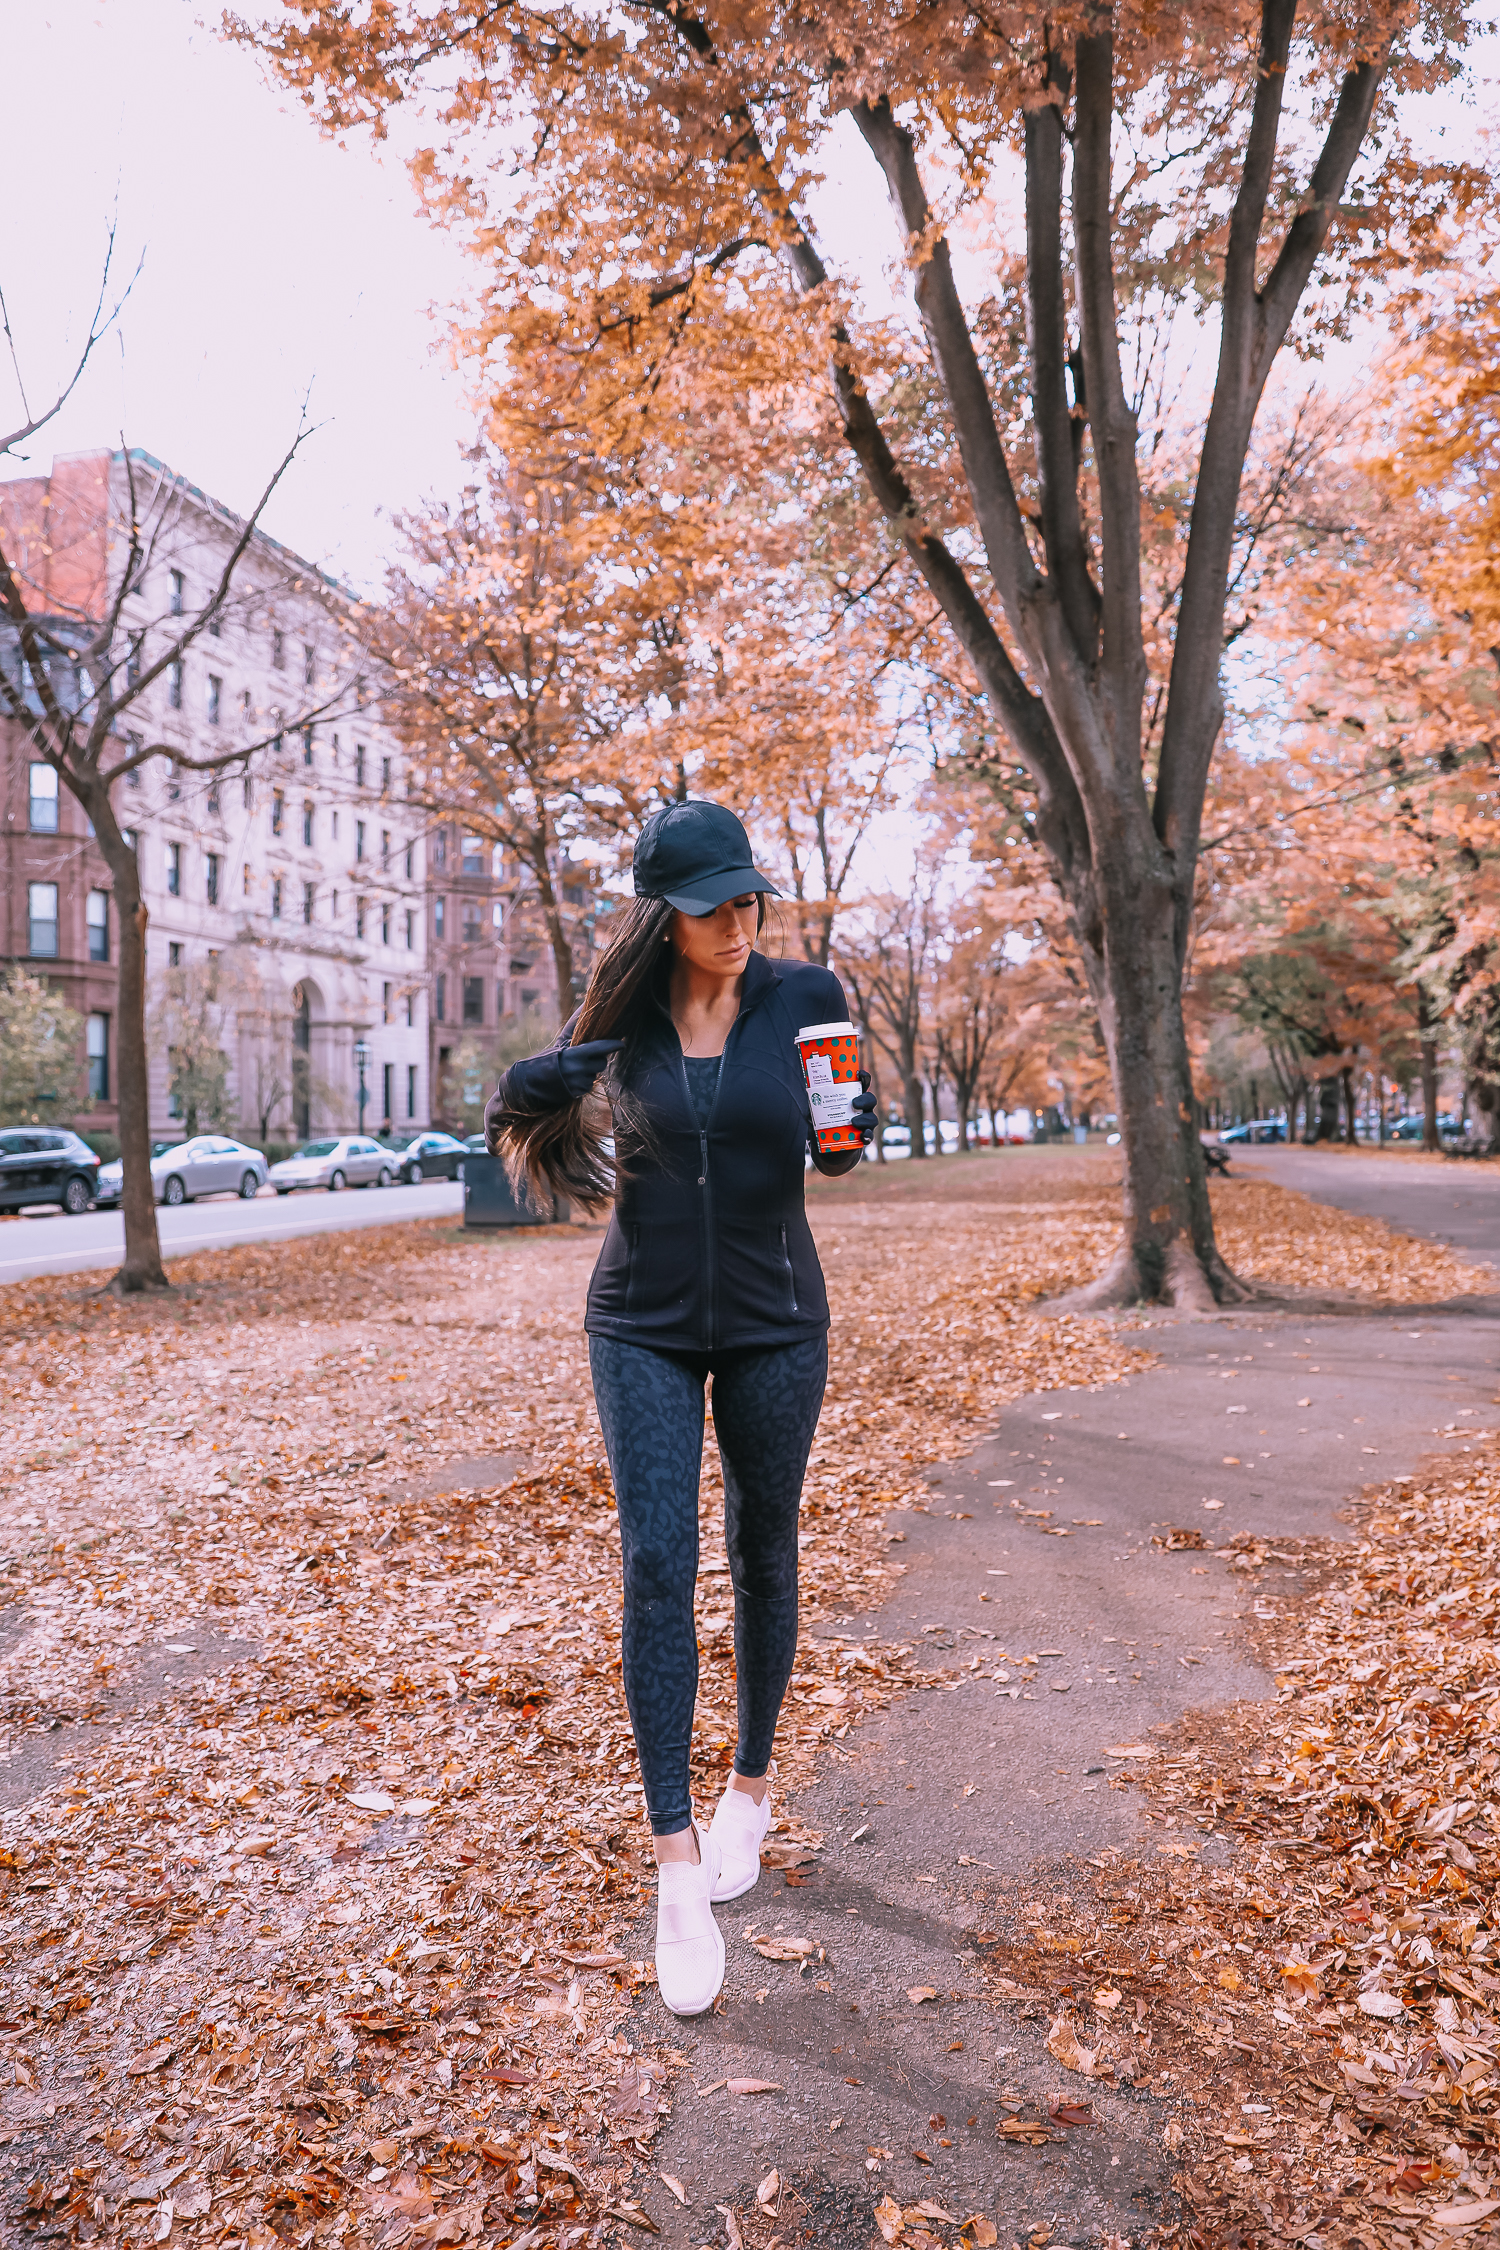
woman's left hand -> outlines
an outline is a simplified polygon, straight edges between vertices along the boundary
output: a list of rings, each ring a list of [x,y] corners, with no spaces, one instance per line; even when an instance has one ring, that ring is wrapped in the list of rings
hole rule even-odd
[[[871,1082],[870,1074],[862,1070],[858,1073],[862,1091],[851,1100],[851,1121],[860,1131],[863,1143],[867,1148],[875,1137],[878,1127],[876,1099],[870,1090]]]

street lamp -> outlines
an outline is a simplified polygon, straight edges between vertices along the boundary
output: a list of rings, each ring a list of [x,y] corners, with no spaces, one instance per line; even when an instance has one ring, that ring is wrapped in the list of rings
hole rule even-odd
[[[358,1092],[359,1132],[364,1135],[364,1118],[368,1095],[366,1080],[366,1070],[370,1060],[371,1050],[367,1042],[360,1040],[355,1042],[353,1051],[359,1075]]]

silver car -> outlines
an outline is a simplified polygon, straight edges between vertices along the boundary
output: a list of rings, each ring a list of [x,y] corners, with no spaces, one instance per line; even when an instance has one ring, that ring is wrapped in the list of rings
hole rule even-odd
[[[235,1193],[245,1200],[252,1199],[267,1182],[268,1168],[263,1153],[225,1135],[207,1134],[176,1144],[158,1142],[153,1145],[151,1170],[156,1201],[175,1207],[208,1194]],[[118,1160],[101,1167],[96,1201],[104,1207],[118,1202],[122,1192],[124,1166]]]
[[[395,1178],[392,1157],[377,1142],[364,1136],[350,1135],[306,1141],[289,1157],[270,1168],[269,1179],[279,1196],[300,1189],[324,1188],[335,1193],[349,1186],[389,1186]]]

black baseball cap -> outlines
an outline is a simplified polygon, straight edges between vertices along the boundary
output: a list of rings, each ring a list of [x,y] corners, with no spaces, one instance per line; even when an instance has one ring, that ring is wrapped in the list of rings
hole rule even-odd
[[[704,914],[735,897],[753,891],[779,898],[778,888],[755,868],[745,827],[731,811],[706,800],[690,800],[663,808],[645,821],[633,852],[634,889],[637,896],[663,898],[684,914]]]

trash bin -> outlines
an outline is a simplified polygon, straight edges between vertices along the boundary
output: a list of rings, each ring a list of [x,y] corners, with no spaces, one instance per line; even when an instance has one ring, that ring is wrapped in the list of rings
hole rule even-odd
[[[567,1221],[571,1209],[567,1198],[554,1195],[549,1207],[527,1199],[519,1203],[511,1188],[503,1161],[488,1155],[469,1155],[464,1162],[464,1227],[475,1229],[542,1225]]]

